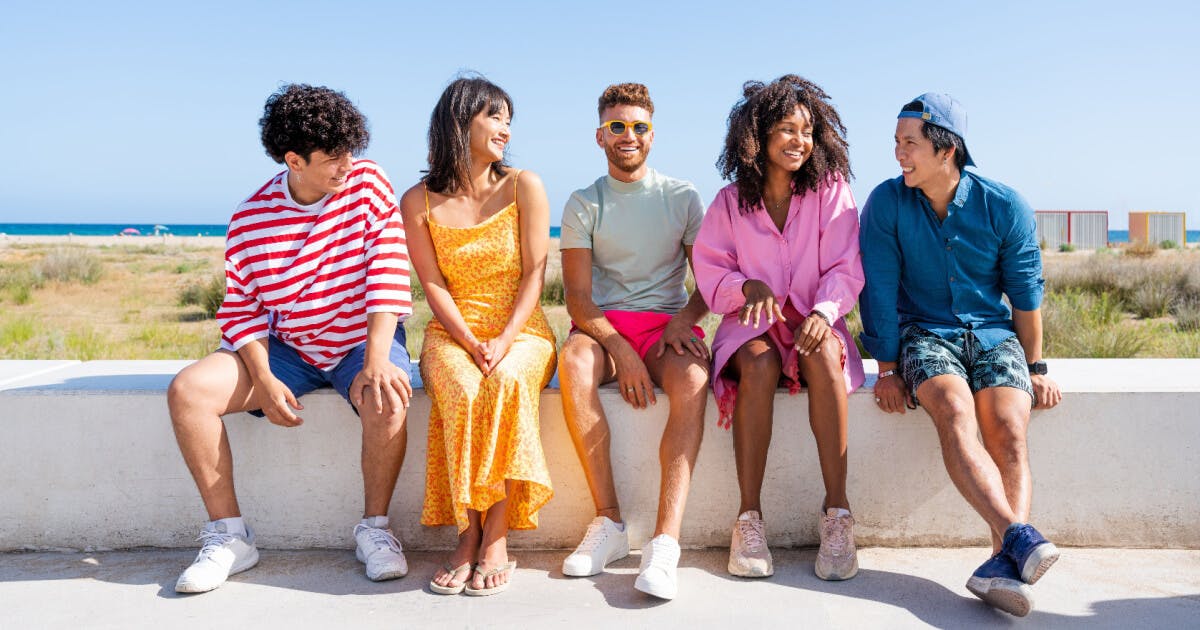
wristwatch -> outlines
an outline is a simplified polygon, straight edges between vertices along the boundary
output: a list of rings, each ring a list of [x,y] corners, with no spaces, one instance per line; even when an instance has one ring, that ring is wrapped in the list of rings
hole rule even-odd
[[[1032,375],[1045,375],[1049,372],[1045,361],[1037,361],[1028,364],[1029,373]]]

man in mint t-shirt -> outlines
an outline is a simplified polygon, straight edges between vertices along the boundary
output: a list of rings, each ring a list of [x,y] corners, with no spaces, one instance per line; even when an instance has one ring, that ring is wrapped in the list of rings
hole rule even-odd
[[[661,483],[657,520],[653,538],[645,544],[636,589],[669,600],[676,595],[680,528],[691,476],[701,441],[708,390],[709,351],[696,324],[708,312],[698,292],[689,297],[684,285],[694,240],[705,212],[699,194],[689,182],[667,177],[645,166],[653,140],[653,104],[644,84],[626,83],[608,87],[599,99],[600,124],[595,139],[608,158],[608,174],[570,196],[562,217],[562,265],[568,312],[575,324],[560,354],[559,374],[566,421],[589,485],[597,512],[578,548],[563,561],[564,575],[587,576],[602,572],[606,564],[629,554],[628,537],[618,503],[612,473],[609,426],[596,388],[615,380],[625,401],[636,409],[656,404],[655,385],[661,386],[669,399],[669,418],[660,443]]]

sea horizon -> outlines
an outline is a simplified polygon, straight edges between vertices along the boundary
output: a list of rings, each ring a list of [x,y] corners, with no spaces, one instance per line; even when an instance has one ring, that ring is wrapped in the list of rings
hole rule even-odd
[[[156,224],[134,223],[0,223],[0,235],[21,236],[102,236],[135,235],[160,235],[169,234],[177,236],[225,237],[227,228],[227,224]],[[560,226],[550,226],[550,238],[560,238]],[[128,232],[132,229],[137,232]]]
[[[135,234],[126,231],[132,229],[139,235],[171,234],[177,236],[225,237],[227,224],[157,224],[135,223],[0,223],[0,235],[23,236],[114,236],[124,234]],[[1108,243],[1129,243],[1129,230],[1108,230]],[[1200,230],[1188,230],[1186,234],[1187,244],[1200,243]],[[560,238],[561,226],[549,226],[550,238]]]

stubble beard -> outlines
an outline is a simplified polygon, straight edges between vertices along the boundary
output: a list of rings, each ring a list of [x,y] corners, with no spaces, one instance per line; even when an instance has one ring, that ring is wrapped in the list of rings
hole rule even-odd
[[[616,147],[606,145],[605,150],[606,156],[609,163],[620,171],[627,173],[633,173],[640,169],[645,163],[648,156],[648,151],[644,146],[640,147],[638,151],[632,154],[621,153]]]

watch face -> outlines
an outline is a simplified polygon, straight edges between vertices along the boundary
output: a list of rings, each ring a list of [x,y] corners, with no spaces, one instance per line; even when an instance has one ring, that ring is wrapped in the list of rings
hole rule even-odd
[[[1037,361],[1039,362],[1032,363],[1028,365],[1031,374],[1040,375],[1046,375],[1048,371],[1046,362],[1041,361]]]

